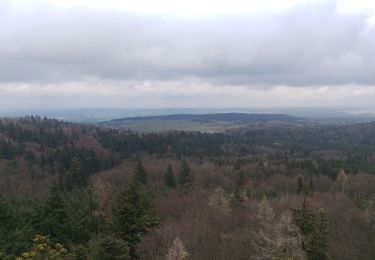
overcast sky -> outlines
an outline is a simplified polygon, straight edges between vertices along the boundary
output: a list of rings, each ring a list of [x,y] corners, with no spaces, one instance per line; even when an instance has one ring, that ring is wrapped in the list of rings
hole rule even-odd
[[[264,0],[260,1],[242,0],[104,0],[0,0],[0,109],[104,107],[136,108],[193,107],[287,107],[293,106],[316,107],[375,107],[375,1],[345,0],[299,0]]]

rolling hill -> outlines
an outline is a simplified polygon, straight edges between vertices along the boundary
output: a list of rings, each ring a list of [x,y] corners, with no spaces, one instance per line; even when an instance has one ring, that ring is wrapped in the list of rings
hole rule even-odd
[[[257,114],[235,113],[218,113],[214,114],[177,114],[157,116],[132,117],[117,119],[99,123],[100,126],[119,129],[126,129],[144,132],[166,131],[177,130],[208,132],[220,132],[231,129],[247,126],[251,124],[255,124],[271,122],[279,122],[294,123],[302,121],[302,119],[282,114]]]

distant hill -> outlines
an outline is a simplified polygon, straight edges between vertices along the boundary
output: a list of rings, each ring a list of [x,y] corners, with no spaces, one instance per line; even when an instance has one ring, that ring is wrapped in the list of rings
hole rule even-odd
[[[99,125],[112,128],[118,128],[135,130],[140,131],[157,131],[180,130],[192,131],[213,132],[219,132],[230,129],[244,126],[255,123],[276,122],[297,122],[303,119],[283,114],[258,114],[236,113],[216,113],[214,114],[178,114],[155,116],[132,117],[117,119],[105,122],[101,122]]]
[[[294,121],[298,120],[298,118],[282,114],[258,114],[236,113],[217,113],[213,114],[180,114],[157,116],[131,117],[120,119],[111,120],[110,122],[121,122],[122,120],[131,121],[157,120],[187,120],[199,122],[210,122],[214,121],[233,122],[239,121],[246,122],[257,122],[280,121]]]

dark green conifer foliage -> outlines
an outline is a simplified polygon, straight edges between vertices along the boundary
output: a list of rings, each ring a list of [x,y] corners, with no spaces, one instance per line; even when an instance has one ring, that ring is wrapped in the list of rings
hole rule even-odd
[[[88,250],[85,246],[81,245],[78,245],[75,250],[74,256],[75,254],[75,260],[87,260],[89,259],[89,255]],[[113,257],[112,259],[114,259]]]
[[[328,255],[328,251],[329,247],[328,244],[328,224],[326,216],[324,209],[320,209],[319,212],[318,216],[316,216],[316,219],[315,228],[311,236],[311,239],[308,244],[306,250],[307,256],[309,260],[329,260],[330,258]]]
[[[53,241],[57,241],[66,244],[68,243],[70,235],[70,230],[71,230],[68,219],[68,215],[66,211],[63,195],[55,186],[50,192],[46,202],[38,208],[38,212],[34,220],[36,229],[39,233],[48,235]]]
[[[298,177],[297,192],[299,194],[304,190],[304,186],[302,177]]]
[[[36,231],[40,233],[47,234],[51,239],[53,241],[61,242],[67,245],[76,244],[85,244],[90,239],[91,233],[94,228],[92,224],[93,222],[92,209],[93,203],[91,195],[89,191],[84,189],[76,189],[70,192],[62,192],[57,189],[56,185],[51,191],[45,203],[38,208],[34,220]]]
[[[182,188],[183,187],[187,187],[193,184],[193,176],[191,175],[191,171],[189,166],[186,160],[183,160],[181,166],[180,173],[179,171],[178,181]]]
[[[13,218],[7,199],[0,194],[0,253],[3,255],[4,259],[6,255],[11,248],[9,239],[14,227],[12,222]]]
[[[113,219],[114,229],[118,236],[125,241],[127,241],[130,249],[130,254],[133,258],[135,255],[135,247],[140,241],[143,235],[149,232],[151,229],[159,224],[159,220],[154,213],[152,201],[148,192],[145,186],[142,186],[137,179],[133,180],[119,192],[118,196],[114,204],[113,211]]]
[[[312,178],[309,180],[308,190],[308,194],[311,196],[313,196],[314,192],[314,186]]]
[[[67,220],[69,229],[69,241],[78,244],[85,244],[90,238],[90,232],[92,216],[91,213],[93,202],[93,198],[88,190],[81,189],[77,189],[65,194],[64,197],[65,210],[67,214],[68,218]]]
[[[147,186],[148,180],[147,172],[141,160],[138,160],[135,172],[135,177],[137,181]]]
[[[302,247],[305,252],[309,242],[309,240],[311,235],[314,231],[315,227],[315,216],[314,212],[307,208],[307,191],[303,185],[304,197],[302,207],[301,209],[293,209],[292,211],[293,215],[293,221],[295,225],[299,228],[303,237],[302,246]]]
[[[11,143],[7,141],[8,142],[1,141],[0,144],[0,158],[3,159],[12,160],[17,154],[17,152],[15,148]]]
[[[1,260],[9,258],[14,259],[15,255],[26,249],[29,245],[29,240],[32,236],[33,231],[30,223],[30,219],[21,212],[10,203],[7,198],[6,198],[0,194],[0,251],[3,255]]]
[[[239,187],[240,187],[245,183],[246,179],[246,178],[245,174],[243,170],[238,171],[240,172],[234,172],[234,181],[236,186]]]
[[[123,260],[127,260],[131,259],[129,253],[129,248],[128,244],[124,241],[120,239],[116,239],[112,237],[108,236],[107,236],[102,239],[100,243],[100,247],[98,255],[98,259],[104,259],[102,260],[109,259]]]
[[[174,188],[176,184],[175,182],[175,178],[172,166],[170,163],[167,168],[167,170],[164,177],[164,181],[166,186],[170,188]]]
[[[85,180],[83,180],[81,172],[81,165],[80,161],[76,158],[73,158],[70,163],[69,171],[68,174],[67,179],[66,188],[68,191],[78,187],[81,186],[85,185]]]
[[[0,259],[3,260],[11,260],[15,259],[10,256],[6,254],[5,253],[0,247]]]
[[[68,218],[64,203],[63,197],[60,191],[55,188],[54,187],[51,191],[44,207],[38,221],[40,226],[40,230],[45,234],[48,234],[52,239],[56,241],[60,241],[64,243],[68,241],[69,233],[70,229],[68,223]]]
[[[318,216],[311,210],[307,208],[307,199],[308,193],[305,189],[304,195],[304,199],[303,204],[301,209],[293,209],[293,221],[295,225],[299,228],[303,238],[302,244],[302,248],[305,252],[308,260],[327,260],[331,258],[328,255],[328,223],[324,209],[320,209]]]
[[[1,228],[5,227],[5,224],[10,222],[11,217],[11,213],[7,198],[0,194],[0,220]]]
[[[298,177],[297,192],[299,194],[303,192],[304,195],[307,196],[313,196],[314,192],[314,187],[313,182],[311,177],[308,183],[304,182],[302,177]]]

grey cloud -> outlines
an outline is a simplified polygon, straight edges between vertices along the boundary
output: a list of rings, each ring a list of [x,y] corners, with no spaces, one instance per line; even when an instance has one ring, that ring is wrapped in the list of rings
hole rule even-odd
[[[244,16],[225,16],[207,19],[169,19],[157,17],[143,17],[125,13],[76,9],[58,10],[46,8],[30,13],[21,13],[16,10],[0,13],[0,82],[59,82],[79,80],[90,77],[106,80],[147,80],[182,81],[186,78],[195,78],[208,83],[218,85],[273,86],[277,85],[300,86],[356,84],[363,85],[375,85],[375,29],[367,29],[366,15],[341,15],[335,12],[333,3],[316,6],[302,5],[281,14],[246,17]]]

